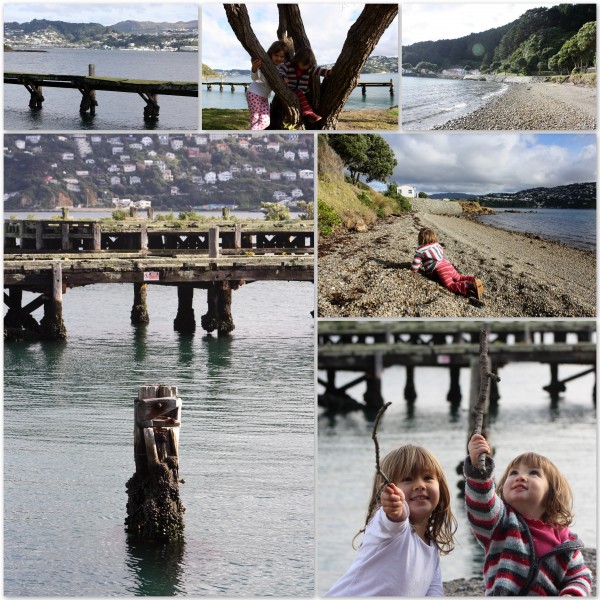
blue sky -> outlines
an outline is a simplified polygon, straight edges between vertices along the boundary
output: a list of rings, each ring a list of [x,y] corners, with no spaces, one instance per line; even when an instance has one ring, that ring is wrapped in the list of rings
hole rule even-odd
[[[364,4],[344,4],[322,3],[320,4],[299,4],[305,28],[318,62],[322,64],[333,63],[340,52],[348,30],[363,9]],[[227,21],[224,9],[222,4],[202,4],[202,62],[216,69],[250,68],[250,58],[237,40]],[[276,32],[278,20],[276,4],[256,4],[248,3],[248,9],[251,24],[257,37],[266,50],[277,39]],[[383,35],[372,55],[398,56],[398,19],[397,17]]]
[[[528,10],[535,7],[552,6],[560,3],[489,3],[485,2],[465,4],[453,3],[420,3],[401,4],[402,16],[402,46],[422,41],[446,39],[455,39],[505,25],[515,20]]]
[[[498,192],[512,192],[535,187],[552,187],[574,183],[596,181],[597,159],[596,136],[592,134],[567,134],[463,133],[436,134],[421,134],[383,135],[394,151],[398,164],[391,178],[400,184],[410,184],[427,193],[456,192],[479,194]]]
[[[178,3],[174,2],[150,3],[105,3],[84,1],[75,3],[3,3],[4,22],[28,22],[35,18],[79,23],[90,22],[99,23],[107,26],[126,20],[148,21],[161,22],[166,21],[171,22],[195,20],[199,18],[199,8],[197,3]]]

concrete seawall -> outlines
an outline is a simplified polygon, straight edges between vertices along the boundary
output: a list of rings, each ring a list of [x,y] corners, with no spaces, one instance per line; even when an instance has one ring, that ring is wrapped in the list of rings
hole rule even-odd
[[[411,201],[412,209],[417,212],[432,214],[438,214],[457,215],[462,214],[463,210],[459,203],[456,201],[451,201],[435,200],[424,198],[413,198]]]

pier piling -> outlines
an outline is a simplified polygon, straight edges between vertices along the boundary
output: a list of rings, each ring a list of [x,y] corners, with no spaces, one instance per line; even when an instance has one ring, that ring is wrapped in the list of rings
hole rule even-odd
[[[130,318],[133,325],[145,325],[149,323],[149,315],[147,307],[147,283],[134,283],[134,300]]]
[[[127,533],[132,536],[147,540],[169,542],[182,539],[184,527],[183,515],[185,510],[179,494],[179,429],[181,422],[181,399],[177,397],[177,387],[165,385],[144,385],[139,388],[138,396],[134,402],[134,448],[135,472],[126,485],[128,496],[125,524]]]
[[[55,262],[52,266],[52,284],[50,292],[47,296],[44,303],[44,316],[40,323],[42,339],[51,340],[66,340],[67,336],[67,332],[62,317],[62,297],[63,293],[62,272],[62,268],[60,262]]]
[[[225,336],[230,334],[236,328],[233,320],[231,308],[232,294],[232,288],[228,282],[214,282],[208,284],[207,291],[207,300],[208,308],[207,313],[201,317],[201,324],[204,330],[210,333],[216,329],[218,336]]]
[[[177,285],[178,304],[178,308],[176,317],[174,321],[174,329],[179,332],[186,334],[193,333],[196,328],[195,313],[194,315],[193,302],[194,288],[192,285],[184,284]]]

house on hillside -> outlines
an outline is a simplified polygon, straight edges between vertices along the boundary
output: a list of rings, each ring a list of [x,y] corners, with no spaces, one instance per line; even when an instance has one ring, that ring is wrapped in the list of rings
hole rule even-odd
[[[417,192],[415,186],[404,184],[397,186],[397,193],[405,197],[412,198],[417,198]]]

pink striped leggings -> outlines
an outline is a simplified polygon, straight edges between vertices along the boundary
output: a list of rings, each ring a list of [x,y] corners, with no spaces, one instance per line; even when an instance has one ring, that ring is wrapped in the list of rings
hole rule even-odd
[[[264,130],[270,125],[270,110],[268,98],[260,96],[247,90],[246,94],[250,115],[250,126],[251,130]]]
[[[442,286],[453,292],[466,296],[470,287],[469,284],[475,282],[475,277],[471,276],[461,275],[449,261],[445,259],[437,262],[436,267],[432,275],[433,277],[438,279]]]
[[[291,89],[295,93],[299,100],[301,115],[308,117],[309,121],[313,121],[317,116],[313,109],[310,105],[307,99],[305,94],[302,90],[298,89]]]

